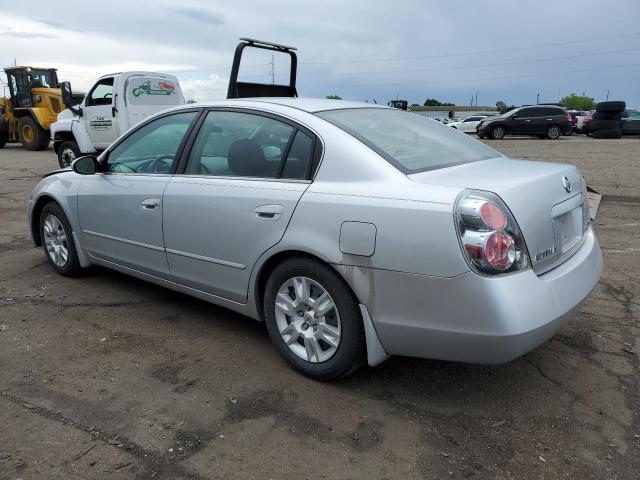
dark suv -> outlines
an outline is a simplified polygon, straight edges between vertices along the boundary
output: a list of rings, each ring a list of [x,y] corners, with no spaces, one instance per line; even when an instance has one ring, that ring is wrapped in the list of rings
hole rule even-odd
[[[568,135],[572,133],[572,126],[571,117],[564,108],[553,105],[537,105],[517,108],[497,117],[490,117],[483,120],[477,127],[478,137],[483,138],[502,139],[506,135],[531,135],[543,138],[556,139],[563,135]]]

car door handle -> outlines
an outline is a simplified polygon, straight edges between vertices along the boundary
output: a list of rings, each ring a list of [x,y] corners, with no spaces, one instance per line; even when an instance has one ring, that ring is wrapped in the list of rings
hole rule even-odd
[[[523,120],[526,122],[530,122],[532,120],[525,119],[527,120]]]
[[[262,220],[270,220],[274,221],[279,219],[282,214],[284,209],[282,205],[265,205],[255,208],[253,211],[255,218]]]
[[[142,209],[148,211],[157,209],[160,205],[161,204],[160,199],[154,198],[149,198],[151,199],[146,199],[141,202],[140,204]]]

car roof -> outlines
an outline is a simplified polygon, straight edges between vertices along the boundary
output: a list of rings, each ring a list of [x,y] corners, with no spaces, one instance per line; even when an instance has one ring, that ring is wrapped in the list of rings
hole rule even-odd
[[[390,107],[383,105],[352,101],[316,98],[266,97],[259,97],[255,98],[247,98],[223,100],[212,102],[206,102],[184,105],[188,107],[201,106],[208,106],[215,107],[232,105],[237,106],[245,105],[246,106],[259,107],[265,104],[278,105],[298,109],[310,113],[315,113],[328,110],[348,109],[359,108],[382,108],[389,109]]]

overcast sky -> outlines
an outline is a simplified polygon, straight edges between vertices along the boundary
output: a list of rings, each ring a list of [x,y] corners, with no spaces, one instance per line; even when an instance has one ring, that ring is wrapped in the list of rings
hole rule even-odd
[[[584,93],[603,101],[609,89],[609,98],[626,100],[629,105],[640,106],[640,0],[480,1],[359,0],[325,1],[244,0],[186,1],[175,0],[91,2],[0,0],[0,62],[4,66],[17,64],[58,67],[60,80],[70,80],[74,90],[88,90],[98,76],[118,70],[145,69],[177,74],[187,97],[203,101],[224,98],[234,48],[241,35],[297,46],[299,57],[299,95],[323,97],[334,93],[344,98],[384,103],[397,97],[422,104],[427,97],[467,105],[477,90],[479,105],[494,105],[498,99],[515,105],[537,101],[554,101],[571,92]],[[271,81],[271,55],[247,57],[244,77],[253,81]],[[275,79],[287,80],[286,60],[275,55]]]

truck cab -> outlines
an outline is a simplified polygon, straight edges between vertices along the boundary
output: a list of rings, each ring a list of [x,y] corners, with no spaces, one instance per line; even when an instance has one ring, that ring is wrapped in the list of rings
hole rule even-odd
[[[173,75],[151,72],[123,72],[103,76],[97,80],[78,107],[71,107],[61,113],[51,128],[54,149],[61,167],[68,167],[74,159],[85,154],[100,152],[105,149],[122,134],[149,116],[166,109],[186,103],[177,78]],[[63,101],[71,97],[71,89],[68,83],[61,84]]]

